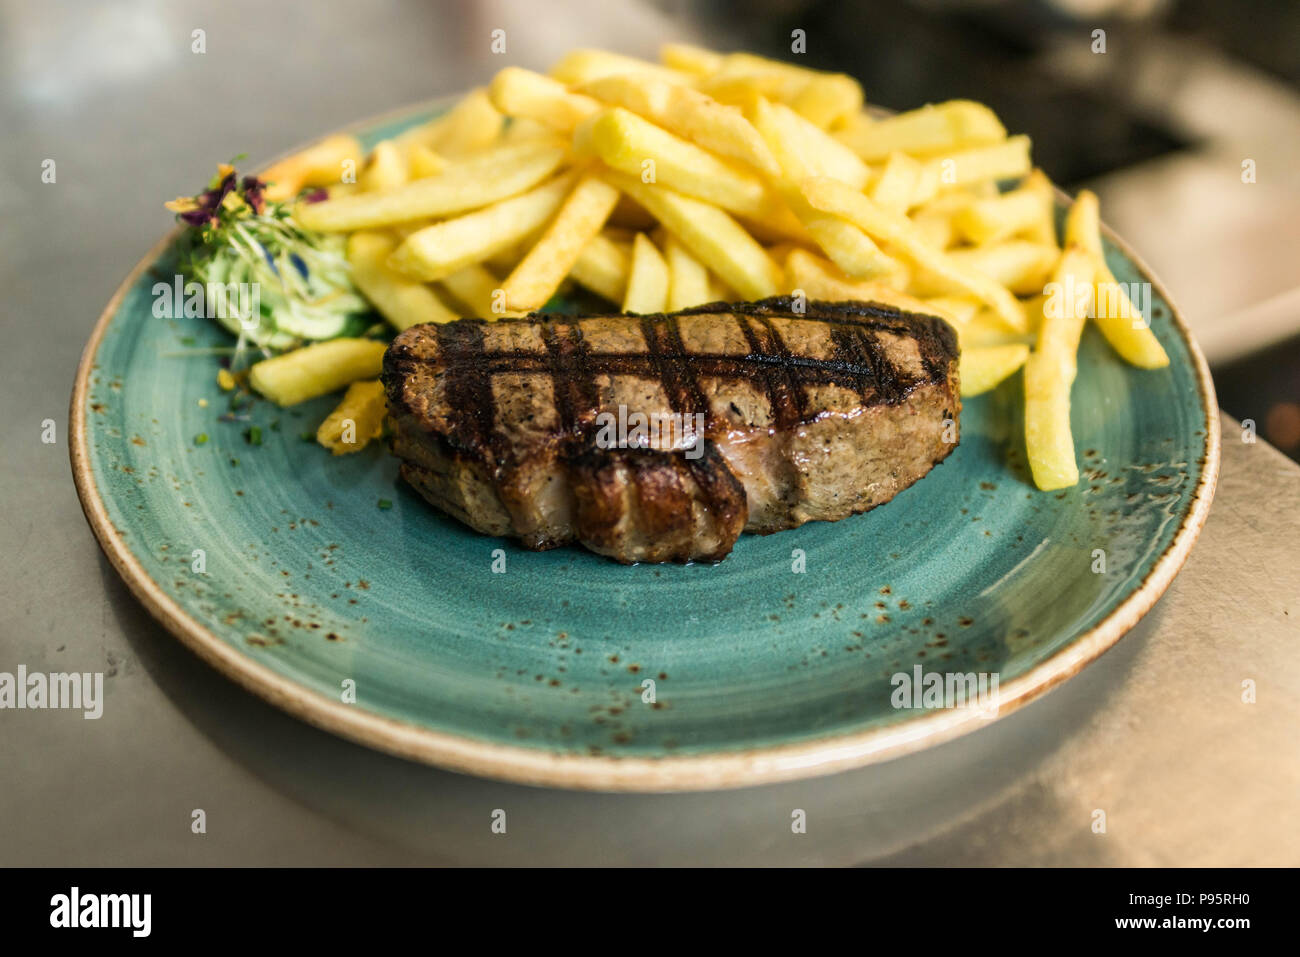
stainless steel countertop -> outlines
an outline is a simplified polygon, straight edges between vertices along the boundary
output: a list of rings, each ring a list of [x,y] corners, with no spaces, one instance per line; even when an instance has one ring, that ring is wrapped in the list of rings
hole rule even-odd
[[[904,759],[827,778],[720,794],[620,796],[538,790],[449,774],[368,751],[290,719],[209,670],[151,620],[102,558],[81,515],[70,478],[64,429],[73,372],[92,323],[120,279],[169,224],[159,199],[190,191],[217,159],[246,150],[254,161],[356,118],[480,82],[503,64],[486,49],[490,29],[506,28],[512,62],[539,66],[570,45],[605,45],[646,54],[674,32],[660,13],[618,3],[580,4],[580,15],[538,23],[517,3],[456,4],[457,14],[422,3],[259,5],[244,1],[220,4],[0,4],[0,278],[4,280],[0,497],[0,669],[106,671],[105,716],[86,722],[79,713],[0,710],[0,864],[843,864],[870,863],[1116,864],[1297,864],[1300,857],[1300,677],[1300,468],[1224,419],[1224,456],[1216,505],[1186,567],[1148,617],[1098,662],[1042,699],[974,734]],[[495,836],[488,826],[497,807],[508,811],[508,834]],[[207,29],[207,54],[190,53],[191,30]],[[807,834],[790,833],[794,808],[808,812]],[[191,834],[191,811],[206,811],[207,834]],[[55,445],[39,439],[45,418],[59,424]],[[40,182],[45,158],[56,159],[57,182]],[[1107,814],[1107,834],[1090,830],[1096,808]],[[1257,703],[1241,702],[1246,679],[1257,683]]]

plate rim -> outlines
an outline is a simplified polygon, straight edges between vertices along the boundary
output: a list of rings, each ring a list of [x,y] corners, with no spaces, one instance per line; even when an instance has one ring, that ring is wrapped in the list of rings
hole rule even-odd
[[[1120,640],[1156,603],[1185,562],[1205,522],[1217,486],[1221,442],[1218,404],[1208,363],[1163,283],[1123,239],[1103,223],[1101,233],[1133,263],[1169,306],[1171,319],[1192,360],[1199,396],[1206,411],[1202,471],[1187,512],[1171,540],[1137,588],[1088,631],[1021,676],[1001,686],[996,711],[987,718],[972,709],[952,709],[928,714],[895,727],[867,729],[789,744],[655,758],[570,754],[491,742],[419,726],[336,701],[300,685],[219,638],[202,623],[187,613],[145,570],[113,524],[96,482],[89,457],[86,406],[91,376],[102,339],[128,291],[180,234],[179,226],[168,231],[126,275],[99,316],[79,360],[69,409],[69,456],[78,498],[98,545],[132,593],[163,626],[207,664],[248,691],[313,726],[376,750],[452,771],[528,785],[584,790],[650,793],[731,789],[830,774],[905,755],[969,733],[1022,707],[1073,676]],[[448,101],[439,97],[370,116],[330,132],[343,133],[369,128]],[[279,155],[289,155],[320,139],[316,137]]]

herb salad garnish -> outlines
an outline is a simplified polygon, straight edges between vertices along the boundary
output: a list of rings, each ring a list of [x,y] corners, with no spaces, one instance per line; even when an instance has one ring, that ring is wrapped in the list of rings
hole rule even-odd
[[[205,310],[225,328],[239,337],[236,356],[249,344],[266,349],[287,350],[305,342],[359,334],[370,324],[371,307],[353,286],[343,237],[304,230],[294,219],[292,205],[266,199],[264,183],[254,176],[239,176],[232,164],[221,164],[205,190],[192,197],[182,197],[165,204],[187,228],[182,241],[180,268],[188,281],[198,282],[209,296],[214,283],[224,287],[223,295],[228,304],[237,289],[245,290],[243,302],[256,301],[259,310],[255,320],[229,308]],[[305,194],[302,199],[310,203],[320,197]],[[256,298],[247,293],[255,288]]]

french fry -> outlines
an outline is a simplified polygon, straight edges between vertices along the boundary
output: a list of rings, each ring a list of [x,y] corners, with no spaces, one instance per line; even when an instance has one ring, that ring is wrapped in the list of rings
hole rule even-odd
[[[256,391],[281,406],[290,406],[337,391],[358,380],[378,378],[382,370],[382,358],[388,343],[370,339],[340,338],[311,344],[254,364],[249,371],[249,383]]]
[[[891,154],[880,176],[872,186],[869,192],[874,202],[884,209],[897,213],[906,213],[913,202],[922,173],[922,164],[905,153],[898,152]]]
[[[741,296],[718,276],[710,271],[710,294],[709,298],[711,302],[734,302],[742,300]]]
[[[1031,170],[1030,143],[1028,136],[1018,135],[999,143],[974,147],[940,156],[930,157],[925,164],[926,174],[934,178],[940,189],[966,187],[987,182],[992,186],[993,181],[1023,177]]]
[[[932,211],[922,211],[914,213],[909,219],[920,240],[937,250],[947,250],[956,240],[956,232],[951,214]]]
[[[775,210],[776,200],[757,176],[734,164],[725,163],[705,150],[662,129],[622,107],[613,107],[592,118],[588,133],[591,146],[600,159],[613,169],[643,179],[650,173],[653,182],[735,213],[763,220]]]
[[[760,98],[753,103],[747,115],[774,154],[785,176],[795,182],[811,176],[823,176],[838,180],[857,190],[863,189],[870,176],[870,170],[852,151],[818,127],[784,105]]]
[[[408,146],[407,157],[411,179],[419,179],[442,174],[448,167],[448,161],[429,147],[420,143],[415,143]]]
[[[690,83],[692,78],[687,74],[643,60],[606,51],[590,49],[579,49],[571,52],[562,58],[550,71],[550,75],[565,84],[576,86],[604,76],[631,73],[652,75],[668,82],[679,83]]]
[[[527,117],[510,117],[501,139],[501,144],[524,142],[531,140],[543,139],[555,135],[556,131],[545,124]]]
[[[937,314],[946,319],[952,318],[923,301],[907,295],[885,282],[855,280],[838,270],[834,264],[803,249],[795,248],[790,251],[785,261],[788,291],[792,294],[800,291],[810,300],[880,302],[907,311],[928,314]]]
[[[701,77],[714,73],[721,69],[725,59],[724,55],[698,46],[682,43],[667,43],[660,48],[660,58],[667,67],[692,76]]]
[[[945,283],[988,304],[1011,329],[1022,331],[1026,324],[1020,305],[1011,293],[995,281],[959,263],[952,262],[949,255],[926,244],[906,218],[880,209],[867,197],[841,182],[824,177],[812,177],[801,183],[803,195],[813,207],[848,220],[878,241],[887,242],[918,265],[940,277]]]
[[[389,269],[386,262],[398,243],[396,238],[382,232],[358,231],[348,238],[347,254],[356,286],[386,319],[399,331],[424,322],[447,322],[460,318],[443,303],[429,286],[402,276]]]
[[[982,104],[963,100],[953,100],[898,114],[884,119],[855,121],[838,134],[839,139],[854,150],[861,158],[872,162],[886,159],[892,152],[903,152],[915,155],[925,155],[996,143],[1007,138],[1006,129],[991,110]]]
[[[327,138],[269,167],[260,174],[260,179],[268,183],[265,197],[276,202],[291,198],[307,186],[327,186],[341,183],[349,162],[354,173],[359,168],[365,154],[359,139],[346,135],[335,135]]]
[[[1037,339],[1036,332],[1014,333],[1008,331],[1005,325],[986,307],[981,306],[974,316],[957,326],[961,348],[981,348],[1017,344],[1021,344],[1032,347]],[[1042,313],[1032,322],[1036,331]]]
[[[625,297],[630,267],[630,250],[612,239],[605,232],[592,237],[584,247],[571,271],[572,278],[582,286],[614,303],[621,303]]]
[[[1053,245],[1046,245],[1025,240],[1008,240],[981,246],[952,249],[947,252],[948,261],[986,276],[1019,295],[1025,295],[1041,293],[1060,256],[1059,250]]]
[[[1037,241],[1055,243],[1054,229],[1051,225],[1053,200],[1051,191],[1042,175],[1032,173],[1021,187],[996,197],[971,201],[953,216],[953,224],[962,235],[973,243],[982,244],[999,241],[1022,233],[1030,236]],[[1048,226],[1048,238],[1044,239],[1042,227],[1045,222]]]
[[[1077,373],[1077,347],[1088,314],[1096,268],[1088,254],[1078,245],[1068,245],[1052,277],[1052,293],[1047,296],[1036,349],[1025,364],[1025,429],[1027,455],[1035,483],[1040,490],[1052,490],[1077,485],[1078,475],[1070,422],[1070,391]]]
[[[715,72],[699,80],[700,89],[723,102],[743,105],[760,96],[787,104],[797,113],[822,129],[828,129],[860,111],[863,104],[861,84],[847,75],[821,72],[746,53],[727,54]]]
[[[741,161],[768,175],[778,175],[780,170],[767,144],[739,109],[718,102],[697,90],[641,74],[616,74],[599,78],[583,85],[582,91],[602,102],[623,108],[674,134],[722,156]]]
[[[759,299],[775,295],[783,277],[780,269],[757,241],[723,210],[683,195],[660,185],[647,185],[638,180],[612,171],[606,174],[611,183],[629,195],[649,212],[699,259],[746,299]]]
[[[708,269],[698,260],[677,240],[669,234],[664,241],[664,254],[669,270],[669,290],[667,307],[669,311],[675,311],[711,302]]]
[[[438,121],[430,141],[425,144],[451,159],[471,156],[495,144],[502,134],[505,118],[492,104],[486,90],[476,89],[468,94]]]
[[[1162,368],[1170,363],[1167,355],[1139,310],[1135,307],[1123,286],[1117,282],[1106,263],[1100,236],[1100,225],[1097,196],[1089,190],[1079,192],[1066,223],[1066,243],[1076,243],[1092,261],[1096,270],[1094,307],[1096,324],[1113,349],[1125,360],[1135,366],[1148,369]]]
[[[504,297],[497,295],[501,284],[495,275],[482,264],[471,264],[443,278],[439,283],[456,302],[467,308],[466,316],[490,319],[505,313]]]
[[[795,98],[808,82],[804,78],[767,71],[742,72],[733,70],[725,70],[698,81],[698,89],[720,103],[741,107],[747,111],[756,100],[763,99],[775,103],[787,103]]]
[[[585,118],[601,109],[601,105],[598,101],[580,93],[570,92],[564,84],[550,77],[517,67],[507,67],[497,73],[490,85],[489,92],[493,105],[507,116],[534,120],[556,131],[567,134]]]
[[[881,250],[867,234],[853,223],[817,210],[806,203],[801,195],[791,195],[790,201],[813,239],[839,269],[854,279],[868,280],[900,277],[901,264]]]
[[[952,319],[954,325],[959,327],[964,326],[974,319],[983,307],[980,302],[971,298],[951,296],[947,297],[935,297],[923,300],[926,310]]]
[[[507,309],[528,311],[541,308],[552,296],[578,259],[584,247],[593,236],[597,235],[614,208],[620,194],[616,189],[594,175],[587,175],[580,180],[542,236],[503,283]]]
[[[804,179],[837,168],[834,161],[827,163],[824,156],[803,150],[792,144],[790,138],[809,125],[784,107],[759,100],[754,104],[753,113],[756,127],[771,149],[783,176],[773,182],[783,193],[785,200],[813,239],[842,271],[856,279],[868,279],[899,274],[899,263],[880,249],[864,231],[836,216],[828,215],[810,206],[794,185]],[[868,172],[864,164],[858,163],[854,170],[860,169],[863,183]],[[851,178],[858,179],[858,172],[852,171]]]
[[[407,237],[390,258],[389,266],[408,277],[427,281],[442,279],[469,265],[483,262],[514,247],[544,226],[557,211],[574,183],[577,175],[571,171],[527,192],[466,215],[436,223]]]
[[[384,140],[377,144],[372,151],[367,166],[363,171],[359,181],[362,190],[368,192],[382,192],[397,188],[407,182],[409,177],[407,160],[400,147],[391,140]]]
[[[352,382],[339,404],[319,426],[316,435],[317,442],[335,455],[354,453],[364,448],[368,443],[382,434],[386,408],[386,398],[383,383],[377,380]]]
[[[520,144],[500,147],[451,166],[441,175],[414,181],[384,193],[355,195],[312,204],[300,204],[295,213],[303,228],[331,232],[366,229],[434,217],[445,216],[488,205],[529,189],[553,172],[564,160],[564,148],[537,144]]]
[[[959,361],[959,373],[962,397],[966,398],[990,391],[1024,365],[1030,353],[1028,345],[1016,343],[1003,345],[962,349]]]
[[[663,257],[646,234],[638,233],[635,238],[632,252],[630,273],[621,310],[626,313],[648,314],[664,312],[667,303],[670,281],[669,268]]]
[[[830,130],[848,117],[855,115],[863,108],[863,92],[859,82],[845,74],[817,74],[796,94],[789,104],[794,111],[824,130]]]

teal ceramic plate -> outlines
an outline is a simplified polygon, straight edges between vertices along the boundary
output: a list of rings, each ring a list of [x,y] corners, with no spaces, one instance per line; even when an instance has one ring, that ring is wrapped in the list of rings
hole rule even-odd
[[[174,273],[173,235],[151,252],[115,295],[90,337],[71,402],[72,465],[85,512],[108,557],[152,613],[207,661],[254,692],[314,724],[383,750],[461,771],[539,784],[599,789],[658,790],[729,787],[830,772],[914,750],[981,726],[1064,680],[1111,645],[1151,607],[1183,562],[1207,514],[1218,469],[1218,419],[1207,365],[1161,287],[1112,236],[1107,257],[1118,280],[1153,283],[1152,327],[1172,360],[1168,370],[1142,372],[1118,362],[1090,328],[1082,344],[1072,423],[1084,477],[1075,490],[1041,494],[1029,483],[1021,434],[1020,376],[965,404],[961,444],[947,461],[887,506],[861,516],[763,537],[743,536],[729,559],[716,566],[621,566],[574,547],[538,554],[474,533],[435,511],[397,481],[395,460],[381,447],[336,460],[299,437],[328,413],[330,398],[285,411],[260,402],[252,414],[264,437],[260,448],[245,443],[242,425],[216,421],[224,406],[211,357],[175,356],[184,348],[230,344],[207,319],[167,320],[152,316],[152,285]],[[988,675],[981,708],[901,695],[900,676]],[[431,114],[427,108],[360,128],[371,143]]]

